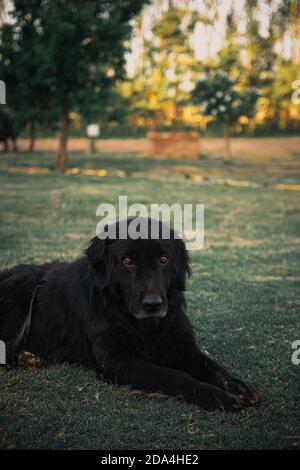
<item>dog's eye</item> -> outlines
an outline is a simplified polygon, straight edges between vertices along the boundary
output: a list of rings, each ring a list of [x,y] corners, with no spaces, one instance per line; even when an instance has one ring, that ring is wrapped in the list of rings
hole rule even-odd
[[[127,267],[132,267],[134,264],[133,260],[128,256],[125,256],[122,261],[123,265]]]
[[[169,259],[167,255],[161,255],[159,259],[160,264],[162,265],[166,265],[168,261],[168,259]]]

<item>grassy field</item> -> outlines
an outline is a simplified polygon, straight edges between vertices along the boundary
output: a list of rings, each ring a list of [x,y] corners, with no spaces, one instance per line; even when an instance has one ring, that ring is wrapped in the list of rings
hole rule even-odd
[[[300,240],[299,153],[274,160],[270,154],[264,161],[237,159],[227,164],[220,158],[202,158],[195,162],[173,162],[147,159],[128,154],[105,154],[94,156],[72,154],[70,161],[71,173],[63,176],[52,172],[53,156],[45,154],[0,155],[0,192],[1,196],[0,241],[1,267],[21,262],[41,262],[56,258],[70,260],[79,255],[95,231],[97,206],[103,202],[117,203],[118,195],[127,195],[130,203],[205,203],[205,250],[192,253],[193,274],[188,284],[187,297],[188,311],[195,327],[199,344],[243,378],[253,384],[263,395],[262,406],[235,414],[203,411],[195,406],[168,400],[131,396],[123,389],[97,381],[93,372],[74,366],[64,365],[40,370],[0,369],[0,447],[14,449],[46,448],[127,449],[244,449],[294,448],[299,446],[300,438],[297,426],[299,419],[297,408],[299,367],[291,363],[291,342],[300,337],[299,324],[300,301],[299,297],[300,269],[298,245]]]

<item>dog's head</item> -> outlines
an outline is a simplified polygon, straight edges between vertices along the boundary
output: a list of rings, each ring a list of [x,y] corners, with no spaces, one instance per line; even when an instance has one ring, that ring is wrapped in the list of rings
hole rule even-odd
[[[92,239],[86,253],[94,269],[102,274],[113,295],[120,300],[128,312],[138,320],[153,317],[165,317],[168,312],[168,302],[174,292],[184,290],[186,276],[190,274],[189,259],[184,243],[173,230],[158,221],[137,217],[106,226],[102,234]]]

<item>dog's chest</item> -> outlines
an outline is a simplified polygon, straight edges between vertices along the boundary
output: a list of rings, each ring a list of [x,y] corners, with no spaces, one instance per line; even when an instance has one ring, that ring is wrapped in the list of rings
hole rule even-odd
[[[156,341],[158,339],[148,334],[138,340],[135,345],[136,352],[137,356],[141,357],[143,359],[157,364],[161,362],[161,360],[163,353],[160,341]]]
[[[154,362],[157,363],[159,358],[159,356],[158,351],[149,345],[148,347],[144,347],[140,349],[139,354],[142,358],[150,362]]]

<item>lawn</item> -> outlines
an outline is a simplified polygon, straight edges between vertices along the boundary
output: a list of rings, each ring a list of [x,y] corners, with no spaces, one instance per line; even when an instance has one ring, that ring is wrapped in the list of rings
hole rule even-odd
[[[52,172],[53,156],[46,154],[23,154],[16,156],[2,154],[0,158],[0,185],[1,203],[0,232],[0,267],[22,262],[41,262],[56,258],[70,260],[79,255],[94,234],[97,221],[96,208],[102,202],[116,203],[119,195],[128,195],[128,203],[205,203],[205,249],[191,254],[193,273],[187,287],[188,312],[195,328],[199,344],[241,377],[253,384],[262,393],[263,401],[260,407],[236,413],[207,412],[195,406],[171,400],[133,396],[123,389],[97,381],[93,372],[80,367],[65,365],[38,370],[0,369],[0,436],[2,448],[27,449],[240,449],[294,448],[299,446],[297,403],[299,366],[293,365],[291,343],[300,337],[299,324],[300,301],[299,297],[300,269],[298,245],[300,240],[300,185],[299,154],[272,161],[272,156],[255,164],[240,158],[228,164],[220,158],[202,158],[195,162],[173,162],[140,158],[136,155],[105,154],[93,156],[72,153],[70,160],[71,174],[63,175]],[[92,169],[104,169],[105,176],[94,175]]]

